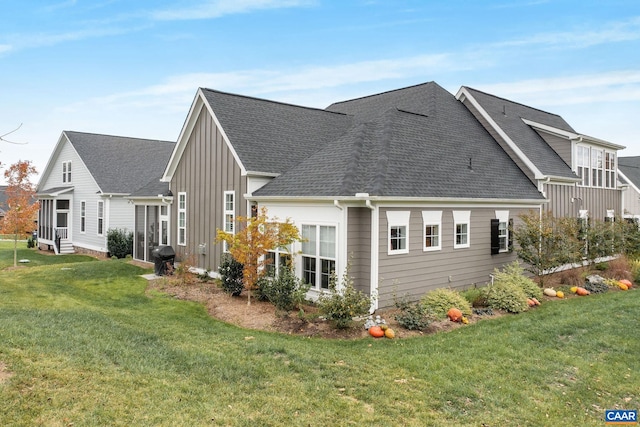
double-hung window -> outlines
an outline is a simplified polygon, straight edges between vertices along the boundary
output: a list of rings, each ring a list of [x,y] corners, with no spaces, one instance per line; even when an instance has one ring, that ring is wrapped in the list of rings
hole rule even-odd
[[[234,234],[235,214],[235,191],[224,191],[224,231],[231,234]],[[225,240],[224,245],[224,251],[227,252],[229,248]]]
[[[605,152],[605,188],[616,188],[616,162],[615,157],[616,157],[615,153],[609,152]]]
[[[594,187],[603,187],[603,150],[599,149],[591,148],[591,160],[592,174],[591,185]]]
[[[186,244],[186,238],[187,216],[187,192],[179,192],[178,195],[178,245],[185,246]]]
[[[582,180],[581,184],[584,186],[590,186],[590,148],[583,146],[577,146],[576,154],[577,174]]]
[[[100,237],[104,235],[104,201],[101,200],[97,202],[97,233]]]
[[[319,290],[325,290],[329,288],[329,282],[331,275],[335,272],[336,264],[336,226],[308,225],[302,224],[302,279],[314,289]]]
[[[86,230],[86,201],[81,201],[80,214],[80,232],[85,234]]]
[[[495,219],[491,219],[491,253],[496,254],[510,251],[511,242],[509,226],[509,211],[495,211]]]
[[[442,211],[422,211],[424,235],[424,245],[423,250],[428,251],[441,250],[441,232],[442,226],[441,222],[442,215]]]
[[[462,248],[466,248],[470,247],[470,211],[453,211],[454,225],[454,249]]]
[[[386,213],[388,226],[388,255],[399,254],[405,254],[409,252],[409,229],[410,211],[387,211]]]
[[[62,182],[65,183],[70,183],[71,181],[71,161],[66,161],[62,163]]]

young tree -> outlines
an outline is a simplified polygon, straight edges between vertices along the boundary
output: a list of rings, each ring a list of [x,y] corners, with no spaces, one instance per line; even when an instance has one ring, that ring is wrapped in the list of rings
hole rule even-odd
[[[251,305],[251,291],[255,286],[261,276],[266,273],[267,258],[265,256],[268,252],[277,248],[284,248],[296,241],[301,241],[299,230],[288,218],[284,223],[275,218],[268,219],[267,209],[263,207],[257,216],[252,218],[238,217],[236,223],[246,225],[234,234],[217,229],[216,243],[226,242],[228,250],[232,257],[243,265],[243,278],[244,286],[248,293],[248,305]]]
[[[13,235],[14,243],[14,267],[17,266],[17,241],[19,237],[32,232],[34,228],[34,220],[37,214],[39,207],[39,202],[35,201],[35,187],[30,181],[30,177],[37,173],[35,167],[28,161],[19,161],[8,168],[4,174],[8,184],[6,191],[6,203],[8,209],[3,220],[0,224],[0,233]]]
[[[563,265],[577,262],[581,260],[582,256],[581,250],[583,246],[578,238],[578,222],[573,218],[556,218],[549,212],[541,212],[533,211],[519,216],[523,222],[513,230],[513,236],[517,244],[516,250],[519,258],[526,264],[526,269],[537,276],[541,285],[544,281],[544,274],[553,272]]]

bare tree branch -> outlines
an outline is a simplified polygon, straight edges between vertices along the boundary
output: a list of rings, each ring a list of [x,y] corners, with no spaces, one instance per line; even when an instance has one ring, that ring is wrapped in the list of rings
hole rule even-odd
[[[18,145],[24,145],[28,143],[26,142],[17,142],[8,140],[4,138],[4,137],[13,133],[17,131],[21,128],[22,124],[22,122],[17,128],[9,132],[2,135],[0,135],[0,141]]]

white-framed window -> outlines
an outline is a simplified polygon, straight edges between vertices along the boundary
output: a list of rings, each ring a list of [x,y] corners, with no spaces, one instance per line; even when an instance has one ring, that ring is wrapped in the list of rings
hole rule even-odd
[[[62,182],[65,183],[70,183],[71,181],[71,161],[66,161],[62,163]]]
[[[584,186],[590,186],[590,151],[589,147],[583,146],[577,146],[576,152],[576,156],[577,174],[582,180],[581,184]]]
[[[187,216],[187,192],[179,192],[178,195],[178,240],[177,244],[182,246],[186,246],[186,238]]]
[[[80,204],[80,233],[85,233],[86,231],[86,201],[81,201]]]
[[[409,235],[408,233],[409,229],[410,211],[387,211],[386,213],[388,226],[388,255],[399,254],[405,254],[409,252]]]
[[[231,234],[234,234],[235,218],[235,191],[225,191],[224,194],[223,207],[224,205],[224,231]],[[223,242],[223,249],[226,253],[228,250],[228,246],[226,242]]]
[[[98,236],[103,236],[104,234],[104,201],[101,200],[97,202],[97,232]]]
[[[591,185],[594,187],[603,187],[603,171],[604,167],[603,160],[603,150],[599,149],[591,148],[591,162],[592,174]]]
[[[441,244],[442,238],[441,234],[442,224],[442,211],[422,211],[424,235],[424,242],[423,251],[430,251],[441,250]]]
[[[282,270],[288,266],[291,266],[292,259],[291,252],[291,247],[285,248],[277,248],[273,251],[269,251],[265,256],[265,268],[267,276],[271,277],[275,277],[280,274],[281,274]]]
[[[509,252],[509,227],[508,229],[509,221],[509,210],[506,211],[496,211],[495,214],[496,218],[498,221],[498,242],[499,252]]]
[[[453,211],[454,225],[454,249],[465,248],[470,248],[470,211]]]
[[[617,179],[616,174],[616,157],[615,153],[606,151],[605,154],[605,188],[611,188],[616,189],[616,183]]]
[[[311,225],[303,224],[301,228],[302,246],[302,279],[314,289],[319,290],[327,290],[329,287],[329,280],[336,267],[336,227],[327,225]]]
[[[160,212],[159,216],[160,226],[160,245],[169,245],[169,222],[168,205],[160,205]]]

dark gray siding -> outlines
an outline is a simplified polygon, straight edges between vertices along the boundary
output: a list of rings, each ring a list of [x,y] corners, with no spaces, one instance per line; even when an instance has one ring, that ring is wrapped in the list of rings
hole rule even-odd
[[[171,183],[171,189],[173,193],[171,241],[179,259],[188,259],[196,266],[206,270],[217,271],[222,251],[222,244],[215,244],[216,230],[224,228],[224,192],[235,190],[235,216],[246,216],[246,202],[243,196],[247,193],[246,177],[242,176],[240,168],[207,110],[202,109],[187,143]],[[187,192],[187,231],[186,246],[177,246],[177,201],[179,192]],[[206,244],[205,255],[199,253],[200,244]]]
[[[359,290],[368,294],[370,293],[371,271],[371,220],[372,210],[364,207],[348,207],[348,218],[347,231],[348,235],[347,246],[347,252],[351,266],[350,274],[354,281],[354,286]]]
[[[562,159],[570,168],[572,165],[572,156],[571,143],[569,140],[544,132],[537,132]]]
[[[476,208],[462,207],[453,209],[447,208],[430,207],[428,208],[410,208],[409,254],[387,255],[387,226],[386,209],[380,209],[379,234],[379,287],[378,291],[379,307],[388,307],[393,305],[394,294],[400,297],[416,300],[429,291],[439,288],[449,288],[460,289],[475,286],[482,286],[490,282],[490,275],[495,268],[516,260],[516,252],[509,252],[491,255],[490,219],[495,218],[495,210],[509,210],[509,218],[513,219],[516,226],[519,222],[518,214],[529,212],[529,209],[508,207]],[[423,252],[422,210],[442,210],[442,249],[438,251]],[[470,248],[454,249],[453,210],[470,210]],[[406,211],[408,209],[393,209]]]
[[[548,204],[543,205],[543,209],[550,210],[554,216],[578,217],[579,210],[588,210],[590,218],[603,220],[606,215],[606,210],[614,210],[616,216],[622,216],[622,191],[618,189],[593,188],[570,185],[545,184],[544,190],[546,196],[549,200]]]

